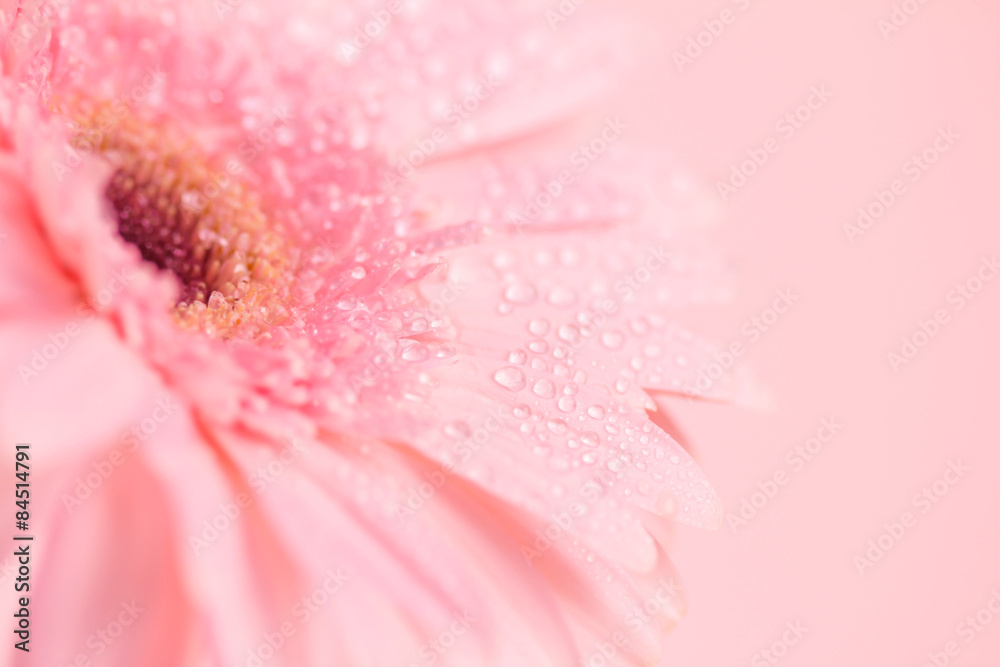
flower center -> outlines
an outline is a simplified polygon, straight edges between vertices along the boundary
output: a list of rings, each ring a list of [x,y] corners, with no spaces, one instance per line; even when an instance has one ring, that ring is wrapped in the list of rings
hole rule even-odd
[[[211,168],[210,161],[192,142],[175,138],[168,128],[129,118],[111,120],[112,107],[106,105],[78,115],[81,131],[74,136],[74,143],[94,146],[117,167],[104,194],[114,209],[121,238],[136,246],[144,259],[177,276],[182,292],[173,314],[180,325],[227,338],[234,336],[256,338],[273,326],[288,320],[292,274],[290,249],[265,216],[257,199],[238,182],[235,174]],[[100,132],[100,128],[114,127],[113,132]]]

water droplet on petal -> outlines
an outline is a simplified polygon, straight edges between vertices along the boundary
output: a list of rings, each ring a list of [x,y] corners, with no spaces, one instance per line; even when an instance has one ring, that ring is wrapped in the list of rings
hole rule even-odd
[[[561,419],[552,419],[547,422],[548,429],[555,435],[563,435],[569,430],[566,422]]]
[[[533,352],[539,354],[543,354],[548,351],[548,343],[543,340],[539,339],[533,341],[529,343],[528,348]]]
[[[568,307],[573,305],[577,299],[577,295],[575,291],[565,287],[556,287],[549,292],[547,299],[548,303],[557,307]]]
[[[512,391],[520,391],[526,387],[526,380],[524,374],[517,368],[509,366],[499,369],[493,376],[495,381],[500,385],[505,388]]]
[[[603,346],[609,349],[616,350],[621,349],[624,345],[625,339],[624,334],[616,330],[611,331],[607,331],[602,334],[600,339]]]
[[[572,397],[568,396],[564,396],[559,399],[557,403],[557,407],[562,411],[568,413],[574,411],[576,407],[576,401]]]
[[[536,382],[533,388],[533,392],[538,396],[544,398],[553,398],[556,393],[556,388],[554,383],[552,380],[545,378]]]
[[[522,350],[515,350],[510,353],[508,358],[509,362],[514,364],[523,365],[527,360],[527,354]]]
[[[543,336],[550,330],[550,324],[546,319],[540,318],[531,320],[528,324],[528,331],[535,336]]]
[[[587,411],[588,415],[592,418],[598,420],[603,419],[606,415],[606,411],[604,407],[600,405],[596,404],[590,406]]]
[[[508,286],[504,291],[503,295],[506,300],[512,303],[517,304],[524,305],[532,303],[535,299],[537,295],[535,288],[531,285],[526,283],[515,283]]]
[[[507,269],[513,266],[517,263],[517,257],[512,253],[508,251],[499,251],[493,258],[493,266],[498,269],[502,270]]]
[[[560,327],[557,335],[563,341],[575,346],[581,344],[581,331],[576,325],[566,324]]]
[[[420,343],[416,343],[407,347],[402,351],[401,356],[404,360],[411,362],[417,362],[426,360],[430,356],[430,352],[427,346]]]
[[[636,318],[630,321],[629,326],[630,330],[635,334],[640,336],[645,335],[649,332],[650,328],[648,322],[642,318]]]

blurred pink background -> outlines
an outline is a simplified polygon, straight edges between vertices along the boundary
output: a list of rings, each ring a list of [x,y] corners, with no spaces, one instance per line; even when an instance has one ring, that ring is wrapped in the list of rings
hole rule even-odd
[[[1000,145],[1000,4],[969,0],[938,2],[684,0],[636,3],[657,43],[635,94],[614,104],[701,175],[711,189],[771,137],[779,148],[720,208],[722,222],[714,235],[725,246],[737,276],[734,308],[693,313],[702,330],[723,342],[745,342],[747,362],[774,399],[770,413],[675,401],[675,414],[732,514],[761,487],[774,493],[746,524],[712,533],[680,528],[674,554],[690,600],[690,613],[669,641],[663,665],[949,665],[992,667],[1000,664],[1000,440],[997,432],[1000,319],[1000,279],[985,281],[971,302],[954,291],[961,284],[975,290],[983,258],[1000,257],[997,149]],[[754,342],[740,330],[787,287],[800,299]],[[942,308],[946,321],[909,362],[893,369],[888,357]],[[830,416],[844,426],[809,462],[797,463],[788,453],[807,442]],[[892,205],[851,243],[844,228],[878,197]],[[826,87],[829,97],[792,131],[777,124],[809,99],[813,87]],[[954,134],[946,151],[923,171],[911,158],[932,147],[941,128]],[[675,58],[700,31],[718,31],[691,63]],[[887,549],[877,562],[860,562],[880,536]],[[786,484],[766,484],[780,470]],[[914,499],[926,486],[932,499]],[[948,472],[950,460],[966,472]]]

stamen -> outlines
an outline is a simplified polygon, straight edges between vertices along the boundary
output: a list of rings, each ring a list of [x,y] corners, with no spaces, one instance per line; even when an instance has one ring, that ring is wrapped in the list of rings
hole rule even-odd
[[[220,185],[211,176],[225,171],[213,169],[209,159],[190,142],[181,141],[167,128],[145,123],[130,117],[118,121],[113,133],[95,132],[95,128],[108,127],[109,105],[90,105],[89,112],[76,114],[82,129],[73,142],[97,144],[96,148],[117,167],[104,193],[116,213],[120,236],[137,247],[144,259],[177,276],[183,291],[173,314],[180,325],[226,338],[236,336],[255,338],[288,319],[293,259],[284,238],[264,214],[258,200],[231,175]]]

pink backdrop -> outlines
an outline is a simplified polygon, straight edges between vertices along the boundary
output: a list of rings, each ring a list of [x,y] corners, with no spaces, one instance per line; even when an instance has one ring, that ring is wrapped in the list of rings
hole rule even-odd
[[[663,665],[951,665],[986,667],[1000,666],[1000,437],[996,431],[1000,286],[985,258],[1000,257],[997,196],[1000,96],[1000,4],[973,0],[895,3],[881,1],[689,0],[641,5],[658,42],[636,93],[614,103],[695,169],[713,191],[733,167],[768,148],[767,160],[719,207],[723,220],[715,234],[727,250],[737,276],[735,306],[727,311],[694,313],[702,328],[723,342],[745,342],[745,359],[774,400],[771,412],[676,402],[675,413],[731,513],[746,499],[746,523],[711,533],[680,528],[675,558],[690,597],[690,613],[670,640]],[[799,300],[755,341],[741,330],[764,313],[780,289],[790,289]],[[844,426],[808,461],[796,454],[831,416]],[[879,214],[879,196],[888,210],[865,229],[845,230],[864,206]],[[718,35],[704,34],[690,62],[677,57],[700,32],[714,28]],[[903,336],[917,344],[903,355]],[[798,110],[799,121],[778,122]]]

